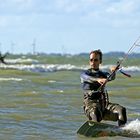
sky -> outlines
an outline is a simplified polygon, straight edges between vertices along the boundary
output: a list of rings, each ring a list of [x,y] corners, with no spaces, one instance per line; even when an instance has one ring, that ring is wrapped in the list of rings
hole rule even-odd
[[[7,52],[14,53],[27,53],[32,52],[55,53],[67,53],[76,54],[86,52],[90,52],[91,50],[100,49],[104,53],[112,51],[119,51],[127,52],[134,42],[140,35],[140,0],[0,0],[0,51],[3,53]],[[140,52],[140,48],[137,48],[133,51]]]

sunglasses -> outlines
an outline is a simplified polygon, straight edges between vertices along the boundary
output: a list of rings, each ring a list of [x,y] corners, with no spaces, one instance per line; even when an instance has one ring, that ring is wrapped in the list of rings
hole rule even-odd
[[[92,61],[96,62],[100,60],[99,59],[90,59],[90,62],[94,62]]]

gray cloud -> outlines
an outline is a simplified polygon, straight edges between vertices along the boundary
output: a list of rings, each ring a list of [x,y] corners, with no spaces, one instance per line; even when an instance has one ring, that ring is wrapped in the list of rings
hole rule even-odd
[[[139,15],[140,17],[140,1],[138,0],[117,0],[119,1],[113,0],[0,0],[0,27],[19,27],[23,28],[23,26],[28,27],[33,26],[31,27],[36,27],[40,25],[43,26],[46,24],[50,26],[55,26],[56,23],[58,27],[62,26],[61,24],[63,23],[63,26],[67,25],[70,27],[70,22],[71,22],[73,26],[74,21],[76,26],[80,26],[77,24],[93,26],[99,27],[102,26],[111,27],[109,26],[116,27],[132,27],[139,26],[140,22]]]

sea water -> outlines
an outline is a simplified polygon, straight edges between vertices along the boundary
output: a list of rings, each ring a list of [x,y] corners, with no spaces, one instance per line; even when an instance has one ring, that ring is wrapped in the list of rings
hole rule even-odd
[[[133,139],[135,138],[130,138],[118,136],[114,137],[92,138],[89,138],[82,136],[77,135],[76,132],[79,128],[87,119],[84,114],[82,105],[83,101],[83,94],[81,89],[80,80],[80,72],[83,70],[88,68],[88,64],[80,62],[78,56],[72,56],[62,60],[61,56],[54,56],[52,59],[52,56],[45,56],[41,57],[37,55],[33,57],[31,56],[17,56],[7,59],[8,64],[6,65],[0,64],[0,71],[0,139],[3,140],[75,140],[106,139],[110,140],[119,139]],[[121,104],[127,108],[128,121],[126,125],[123,129],[132,131],[140,135],[140,77],[140,66],[136,65],[130,65],[132,66],[125,67],[124,70],[132,75],[132,77],[128,78],[124,76],[117,72],[117,79],[107,84],[110,100],[112,102]],[[112,64],[108,64],[101,66],[104,70],[108,69]],[[113,124],[117,125],[117,122],[113,122]]]

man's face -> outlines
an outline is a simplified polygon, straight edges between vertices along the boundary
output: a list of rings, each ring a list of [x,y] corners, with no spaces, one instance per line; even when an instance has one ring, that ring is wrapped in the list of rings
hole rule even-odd
[[[100,55],[98,54],[92,53],[91,55],[90,53],[90,58],[89,63],[91,67],[91,68],[95,69],[99,69],[99,66],[101,62],[100,59]]]

